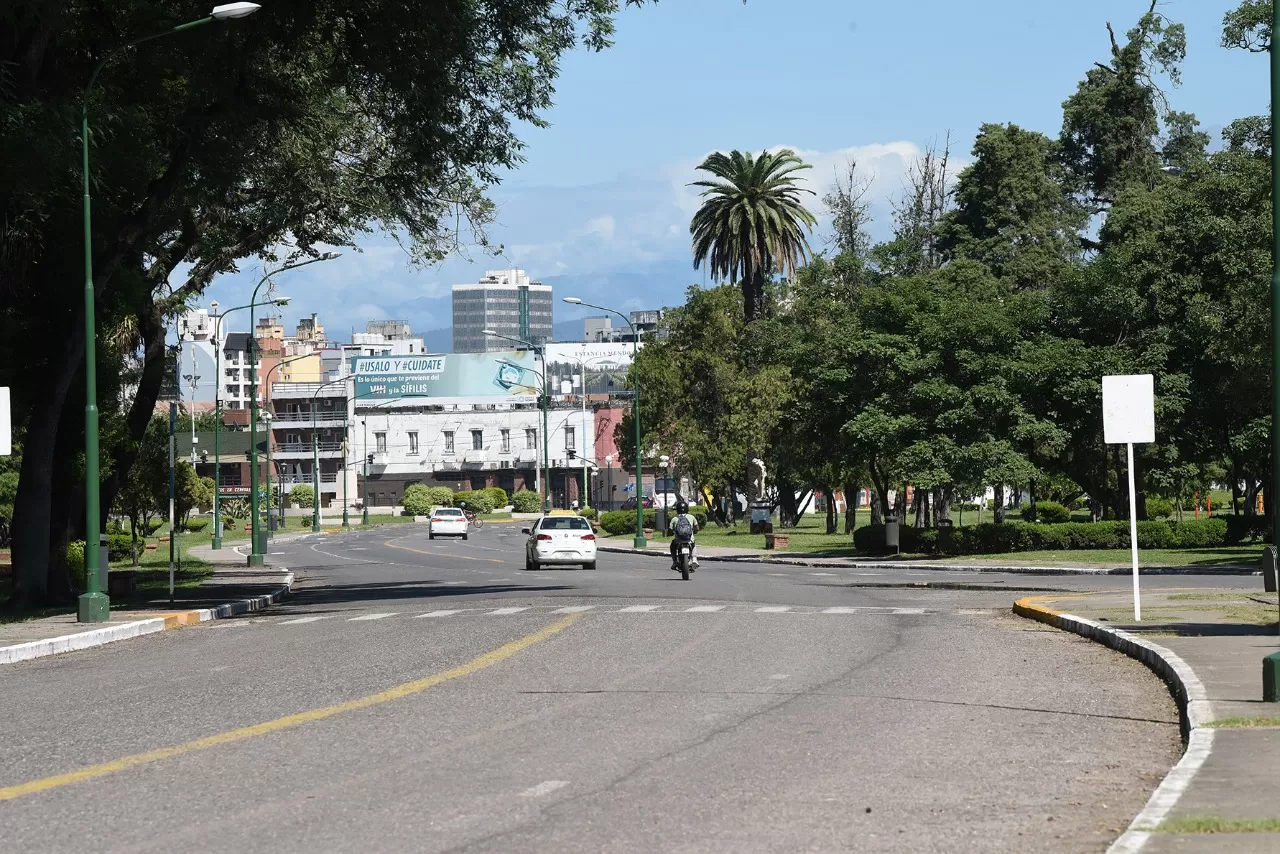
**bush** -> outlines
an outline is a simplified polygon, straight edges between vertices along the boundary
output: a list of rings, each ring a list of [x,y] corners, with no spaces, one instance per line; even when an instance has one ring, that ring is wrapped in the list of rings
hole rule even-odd
[[[1041,501],[1035,505],[1035,521],[1047,524],[1056,524],[1071,522],[1071,514],[1069,509],[1060,503],[1052,501]],[[1026,505],[1021,508],[1021,514],[1024,521],[1032,522],[1032,510],[1030,505]]]
[[[540,498],[537,492],[529,490],[519,490],[511,498],[511,503],[515,512],[522,513],[535,513],[540,511]]]
[[[699,505],[690,505],[689,513],[694,516],[697,521],[700,528],[705,528],[708,522],[708,510],[705,506]]]
[[[123,561],[132,557],[132,535],[121,533],[108,534],[108,560],[114,562]],[[140,540],[139,547],[142,551],[142,544]]]
[[[315,494],[312,486],[304,484],[300,484],[293,487],[288,494],[288,501],[292,504],[296,504],[302,508],[313,508],[315,503]]]
[[[1196,548],[1219,547],[1227,544],[1231,526],[1229,519],[1237,517],[1227,517],[1229,518],[1193,519],[1171,524],[1177,543],[1179,548]]]
[[[597,519],[599,512],[597,508],[588,507],[580,510],[578,515],[591,520]]]
[[[432,507],[429,492],[430,488],[422,484],[411,484],[405,488],[401,502],[406,516],[424,516],[430,514]]]
[[[210,523],[209,519],[198,518],[196,519],[189,519],[184,526],[184,530],[188,532],[197,533],[206,529]]]
[[[1138,545],[1140,549],[1165,549],[1178,547],[1178,538],[1170,524],[1162,520],[1153,521],[1139,521],[1137,525]],[[1130,545],[1127,529],[1122,548]]]
[[[1151,520],[1164,520],[1173,514],[1173,507],[1172,502],[1164,498],[1153,496],[1148,496],[1145,501],[1146,519]]]
[[[1271,542],[1271,528],[1266,517],[1260,516],[1238,516],[1230,515],[1225,517],[1215,517],[1211,520],[1196,520],[1203,521],[1223,522],[1226,526],[1225,544],[1236,545],[1245,542]]]
[[[84,590],[86,581],[85,574],[85,558],[84,541],[75,540],[68,543],[66,554],[66,561],[74,590]]]
[[[166,523],[166,519],[151,519],[146,523],[147,535],[154,536],[161,527]]]
[[[634,533],[635,527],[635,512],[621,511],[611,511],[601,514],[599,521],[600,528],[610,535],[624,535],[628,533]]]
[[[482,490],[488,497],[493,509],[505,508],[511,502],[505,490],[499,487],[492,487]]]
[[[489,513],[493,511],[494,506],[490,497],[486,490],[477,490],[475,491],[459,491],[453,495],[454,506],[462,507],[464,503],[467,509],[479,513]]]

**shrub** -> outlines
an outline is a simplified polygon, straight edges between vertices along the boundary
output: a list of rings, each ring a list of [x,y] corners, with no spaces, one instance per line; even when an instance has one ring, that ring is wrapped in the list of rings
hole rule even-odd
[[[706,527],[708,520],[708,510],[705,506],[699,505],[690,505],[689,513],[694,516],[697,521],[700,528]]]
[[[635,512],[621,511],[611,511],[601,514],[599,521],[600,528],[610,535],[624,535],[628,533],[634,533],[635,527]]]
[[[146,524],[147,531],[147,535],[154,536],[161,527],[166,523],[166,519],[150,519]]]
[[[108,561],[119,561],[130,559],[132,555],[132,536],[128,534],[118,533],[108,534]],[[141,542],[139,545],[141,550]]]
[[[1235,545],[1245,542],[1269,542],[1271,538],[1271,529],[1266,517],[1260,516],[1232,516],[1214,517],[1212,521],[1221,521],[1226,524],[1227,530],[1225,542],[1229,545]]]
[[[430,514],[432,507],[430,492],[431,487],[421,484],[411,484],[405,488],[401,502],[406,516],[424,516]]]
[[[85,574],[85,556],[84,541],[75,540],[68,543],[66,554],[66,561],[74,590],[84,590],[86,581]]]
[[[1171,526],[1177,541],[1177,548],[1203,548],[1227,545],[1231,524],[1228,520],[1236,517],[1228,517],[1228,519],[1217,518],[1205,519],[1192,519],[1174,523]]]
[[[585,518],[593,520],[597,519],[599,512],[597,508],[588,507],[580,510],[579,515]]]
[[[490,497],[484,489],[475,491],[459,491],[453,495],[454,506],[461,506],[465,504],[467,509],[479,513],[488,513],[493,511],[494,506]]]
[[[220,510],[223,517],[230,520],[248,519],[250,510],[248,503],[242,499],[235,499],[222,503]],[[309,490],[312,487],[304,487]],[[297,489],[303,487],[295,487]]]
[[[313,508],[315,503],[315,494],[312,486],[304,484],[300,484],[293,487],[288,494],[288,501],[292,504],[296,504],[302,508]]]
[[[511,499],[511,503],[515,512],[522,513],[535,513],[540,511],[540,499],[538,493],[530,490],[521,490],[514,493]]]
[[[1025,531],[1028,550],[1046,551],[1069,550],[1071,539],[1068,531],[1063,530],[1063,524],[1047,524],[1031,526]]]
[[[493,509],[504,508],[511,502],[505,490],[499,487],[490,487],[482,491],[488,496],[489,500],[492,505]]]
[[[1047,524],[1056,524],[1071,522],[1071,514],[1069,509],[1060,503],[1052,501],[1041,501],[1036,504],[1035,513],[1035,521]],[[1021,508],[1022,518],[1026,521],[1032,521],[1031,505],[1026,505]]]
[[[1158,521],[1141,521],[1137,522],[1138,545],[1139,549],[1159,549],[1176,548],[1178,544],[1178,539],[1173,529],[1167,522],[1160,520]],[[1130,546],[1130,539],[1126,534],[1123,539],[1122,548]]]
[[[184,530],[188,532],[197,533],[206,529],[210,523],[209,519],[198,518],[196,519],[189,519],[184,526]]]
[[[1164,520],[1173,514],[1173,507],[1172,502],[1164,498],[1153,496],[1148,496],[1145,501],[1146,517],[1147,520]]]

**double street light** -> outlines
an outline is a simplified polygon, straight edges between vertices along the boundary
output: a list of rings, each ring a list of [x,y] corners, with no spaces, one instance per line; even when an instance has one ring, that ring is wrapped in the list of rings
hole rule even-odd
[[[101,569],[99,544],[101,536],[99,464],[99,436],[96,375],[96,296],[93,273],[88,118],[89,95],[100,72],[111,59],[128,48],[212,22],[241,18],[258,11],[259,3],[237,2],[214,7],[208,16],[130,41],[107,52],[93,68],[83,94],[81,124],[83,198],[84,276],[84,322],[86,397],[85,412],[85,476],[86,548],[85,552],[86,592],[79,597],[77,613],[79,622],[103,622],[109,620],[109,598],[101,589],[99,573]]]
[[[540,406],[543,418],[543,469],[541,502],[544,514],[551,511],[549,497],[551,493],[549,461],[548,409],[549,395],[545,349],[541,346],[522,339],[504,335],[490,329],[484,329],[483,334],[519,344],[534,352],[541,361],[543,370],[541,373],[534,371],[539,377],[542,383],[540,398]],[[521,365],[499,358],[498,362],[523,369]]]
[[[636,548],[647,548],[647,541],[644,535],[643,518],[642,467],[643,454],[641,446],[640,403],[640,384],[636,361],[638,357],[638,334],[629,317],[614,309],[586,302],[576,297],[567,297],[562,300],[568,304],[582,306],[608,312],[621,318],[631,330],[633,347],[633,357],[632,370],[634,395],[633,410],[633,418],[635,422],[635,492],[637,517],[634,544]]]

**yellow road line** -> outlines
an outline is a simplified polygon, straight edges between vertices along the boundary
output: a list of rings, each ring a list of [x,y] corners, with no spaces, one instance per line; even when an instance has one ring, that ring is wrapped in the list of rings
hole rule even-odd
[[[427,551],[400,545],[397,545],[391,541],[385,541],[384,545],[391,548],[432,556],[445,557],[449,559],[458,559],[482,562],[489,562],[502,564],[506,561],[495,559],[475,557],[448,553]]]
[[[371,707],[419,693],[442,683],[470,675],[510,658],[520,652],[563,631],[579,619],[582,614],[572,614],[541,630],[500,647],[467,663],[440,673],[393,687],[382,692],[347,702],[320,708],[217,734],[185,743],[133,755],[70,772],[0,789],[0,801],[6,801],[49,790],[102,777],[135,767],[272,733],[323,720],[344,713]]]

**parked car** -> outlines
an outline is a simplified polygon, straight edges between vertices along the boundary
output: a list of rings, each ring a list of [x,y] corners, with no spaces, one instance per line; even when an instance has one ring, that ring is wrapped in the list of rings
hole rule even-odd
[[[459,536],[464,540],[468,539],[469,523],[462,509],[441,507],[433,509],[428,521],[429,527],[429,539],[433,540],[438,536]]]
[[[619,509],[625,511],[629,510],[634,511],[637,505],[636,497],[632,497],[627,499],[621,504]],[[653,499],[648,496],[641,498],[643,509],[652,509],[654,505]]]
[[[526,545],[526,570],[536,570],[545,565],[580,565],[585,569],[594,570],[596,566],[596,537],[588,521],[579,516],[548,516],[542,518],[531,528],[521,529],[529,538]]]

